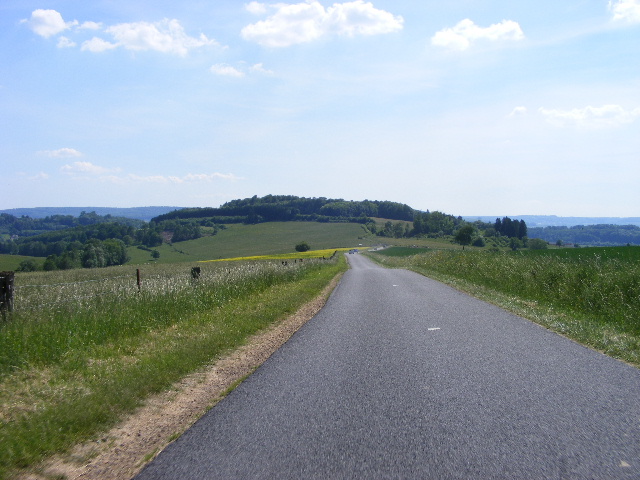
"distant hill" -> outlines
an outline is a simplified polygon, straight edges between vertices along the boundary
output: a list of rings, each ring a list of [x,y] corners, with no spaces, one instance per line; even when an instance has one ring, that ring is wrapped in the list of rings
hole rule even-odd
[[[566,226],[569,227],[581,225],[633,225],[640,226],[640,217],[563,217],[552,215],[519,215],[514,217],[525,221],[528,227]],[[472,222],[478,220],[485,222],[495,222],[495,219],[502,216],[462,216],[467,221]]]
[[[44,218],[55,215],[69,215],[77,217],[83,212],[94,212],[100,216],[110,215],[117,217],[122,217],[136,219],[145,221],[149,221],[153,218],[178,209],[182,209],[184,207],[160,206],[151,206],[147,207],[118,208],[104,207],[50,207],[20,208],[0,210],[0,214],[5,213],[18,217],[23,216],[27,216],[31,218]]]

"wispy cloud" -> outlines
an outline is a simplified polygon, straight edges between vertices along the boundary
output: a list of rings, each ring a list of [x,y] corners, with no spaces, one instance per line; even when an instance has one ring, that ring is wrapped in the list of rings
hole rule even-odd
[[[609,2],[609,8],[613,15],[613,21],[617,22],[632,23],[640,23],[640,0],[618,0]]]
[[[633,122],[640,116],[640,108],[630,110],[626,110],[622,107],[618,105],[605,105],[601,107],[588,106],[580,109],[564,110],[539,108],[539,111],[546,119],[550,124],[560,127],[599,128],[607,128],[616,127]]]
[[[524,106],[516,106],[511,112],[508,116],[509,117],[519,117],[527,115],[528,109]]]
[[[72,164],[67,164],[61,167],[62,172],[73,176],[80,175],[89,175],[93,176],[106,174],[119,171],[119,169],[111,169],[96,165],[89,162],[83,162],[79,161]]]
[[[226,64],[216,64],[211,66],[210,69],[211,73],[220,76],[224,76],[236,78],[242,78],[249,74],[258,74],[270,76],[275,74],[273,71],[266,69],[262,63],[258,63],[248,67],[243,61],[241,66],[237,68]]]
[[[215,74],[221,76],[227,76],[231,77],[240,78],[245,76],[244,72],[241,71],[229,65],[225,64],[217,64],[210,67],[210,71]]]
[[[470,19],[466,19],[461,21],[452,28],[446,28],[437,32],[431,39],[432,45],[460,51],[466,50],[479,41],[503,42],[506,41],[518,41],[524,39],[524,34],[519,24],[516,21],[506,20],[488,27],[481,27],[477,25]]]
[[[233,181],[241,180],[241,178],[231,174],[216,173],[204,174],[187,174],[183,176],[172,176],[158,175],[142,176],[130,173],[126,175],[110,175],[101,177],[100,179],[117,184],[169,184],[205,183],[209,183],[216,180]]]
[[[61,148],[56,150],[46,150],[37,152],[38,155],[45,156],[53,158],[75,158],[84,156],[81,152],[73,148]]]
[[[266,6],[257,2],[252,2],[246,6],[247,10],[255,14],[266,13],[269,8],[276,11],[264,20],[248,25],[242,29],[241,34],[245,40],[252,41],[267,47],[284,47],[314,41],[326,36],[335,35],[352,37],[358,35],[376,35],[394,32],[403,29],[403,18],[386,11],[375,8],[372,3],[361,0],[334,4],[330,7],[326,8],[316,0],[310,0],[304,3],[290,4],[279,3]]]

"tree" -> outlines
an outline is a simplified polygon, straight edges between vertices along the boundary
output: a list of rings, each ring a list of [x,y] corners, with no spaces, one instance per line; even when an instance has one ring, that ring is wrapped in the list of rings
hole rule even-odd
[[[295,246],[295,250],[299,252],[305,252],[309,250],[310,250],[310,246],[305,242],[301,242]]]
[[[510,248],[514,251],[518,249],[523,247],[523,245],[522,241],[515,237],[511,237],[509,240],[509,244]]]
[[[467,224],[461,227],[455,235],[454,240],[458,244],[462,245],[464,251],[465,244],[466,245],[472,244],[471,243],[475,229],[473,225]]]

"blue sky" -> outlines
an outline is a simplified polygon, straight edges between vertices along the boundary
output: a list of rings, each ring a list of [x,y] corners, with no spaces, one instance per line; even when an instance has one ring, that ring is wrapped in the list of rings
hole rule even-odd
[[[0,5],[0,208],[48,206],[217,206],[231,199],[270,194],[399,201],[421,210],[437,210],[456,215],[640,216],[640,0],[439,1],[387,0],[331,2],[311,0],[283,3],[197,0],[144,2],[136,0],[55,1],[5,0]]]

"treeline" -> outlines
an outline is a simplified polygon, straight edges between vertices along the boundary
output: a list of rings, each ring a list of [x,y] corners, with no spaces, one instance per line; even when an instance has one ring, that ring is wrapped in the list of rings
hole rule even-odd
[[[563,226],[533,227],[529,229],[530,236],[540,238],[550,243],[598,246],[617,246],[630,244],[635,245],[640,245],[640,227],[633,225],[618,225],[603,224],[599,225],[581,225],[569,227]]]
[[[57,231],[75,227],[86,226],[108,223],[117,223],[135,228],[139,228],[145,223],[145,221],[122,217],[117,217],[110,215],[99,216],[94,212],[87,212],[83,211],[79,216],[75,217],[71,215],[54,215],[43,218],[33,218],[26,216],[17,217],[10,214],[4,213],[0,214],[0,234],[12,236],[32,236],[52,231]]]
[[[230,201],[217,208],[189,208],[177,210],[154,218],[153,222],[175,219],[213,218],[217,221],[224,220],[220,223],[246,223],[250,224],[275,221],[355,221],[366,224],[367,218],[378,217],[395,220],[413,221],[415,211],[407,205],[395,202],[385,201],[346,201],[342,199],[329,199],[324,197],[314,198],[287,196],[268,195],[260,198],[256,196],[249,198]]]
[[[90,239],[84,244],[76,245],[75,247],[61,253],[48,255],[44,262],[43,267],[45,271],[70,269],[77,268],[98,268],[125,264],[129,259],[126,245],[122,240],[114,239],[108,239],[103,241],[96,239]],[[34,271],[38,269],[36,262],[30,259],[21,262],[19,270],[24,271]]]
[[[139,229],[118,223],[105,223],[88,226],[70,228],[29,237],[21,237],[0,241],[0,253],[40,257],[45,257],[51,255],[61,255],[66,252],[82,249],[84,245],[91,240],[105,241],[114,239],[122,241],[126,245],[140,245],[148,247],[157,247],[165,241],[175,242],[199,238],[201,234],[200,224],[191,221],[173,220],[175,221],[152,222]],[[214,227],[214,233],[218,230]]]

